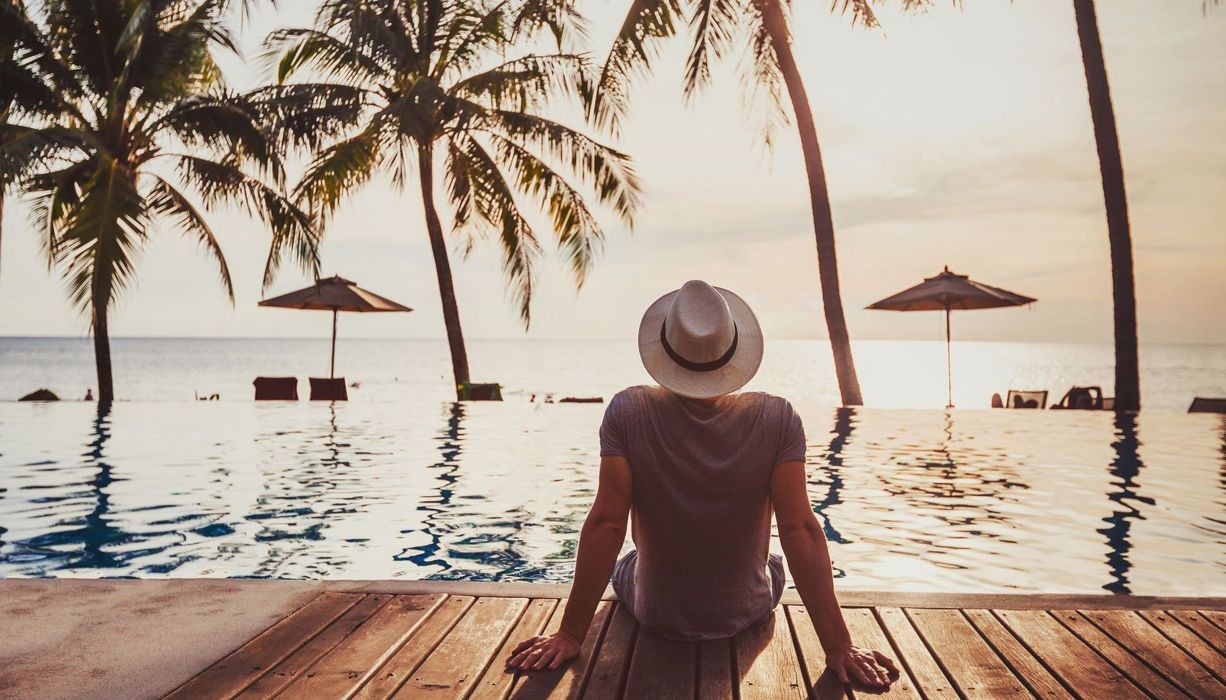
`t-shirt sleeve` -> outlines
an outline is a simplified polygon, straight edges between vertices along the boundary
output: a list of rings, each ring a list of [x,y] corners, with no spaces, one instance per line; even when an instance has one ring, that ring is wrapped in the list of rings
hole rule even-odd
[[[806,444],[803,424],[800,417],[789,402],[784,401],[780,417],[782,426],[781,437],[774,462],[776,466],[785,462],[804,461],[806,454]]]
[[[600,451],[600,457],[613,456],[626,457],[625,438],[623,427],[624,397],[620,392],[612,398],[606,408],[599,431]]]

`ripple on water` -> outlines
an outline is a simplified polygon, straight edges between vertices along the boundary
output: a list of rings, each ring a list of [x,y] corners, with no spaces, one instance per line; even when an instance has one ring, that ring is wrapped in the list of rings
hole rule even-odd
[[[0,458],[0,576],[213,576],[379,578],[565,582],[571,577],[578,531],[595,492],[598,457],[595,435],[603,408],[589,405],[544,405],[510,401],[503,404],[121,404],[100,418],[82,403],[43,407],[0,404],[5,449]],[[1226,555],[1226,422],[1219,417],[1153,414],[1130,417],[1102,413],[803,409],[809,438],[809,494],[829,540],[836,573],[844,587],[918,590],[1127,592],[1153,594],[1221,594]]]

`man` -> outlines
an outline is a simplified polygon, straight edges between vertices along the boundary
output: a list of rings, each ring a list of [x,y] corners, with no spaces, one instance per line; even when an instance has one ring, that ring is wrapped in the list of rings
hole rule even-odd
[[[620,602],[647,631],[675,639],[696,640],[728,637],[770,619],[786,585],[782,559],[769,553],[772,510],[794,582],[816,628],[830,668],[844,684],[852,678],[871,688],[885,688],[898,670],[886,654],[854,647],[838,606],[826,540],[809,502],[805,472],[805,441],[801,420],[785,399],[758,392],[735,393],[757,372],[764,351],[761,330],[753,311],[736,294],[692,280],[653,303],[644,314],[639,331],[640,354],[645,367],[660,386],[627,388],[611,399],[600,430],[601,460],[598,493],[581,533],[574,580],[559,632],[526,640],[515,648],[506,665],[525,670],[556,668],[578,654],[609,577]],[[631,511],[636,549],[617,561]]]

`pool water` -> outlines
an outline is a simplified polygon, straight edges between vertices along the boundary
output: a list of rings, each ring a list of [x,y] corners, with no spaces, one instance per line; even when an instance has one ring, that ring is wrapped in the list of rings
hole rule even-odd
[[[500,404],[401,402],[339,404],[216,402],[123,402],[101,416],[92,404],[0,404],[0,576],[382,578],[566,582],[571,576],[578,532],[596,488],[600,405],[536,404],[517,399]],[[994,592],[1102,592],[1173,595],[1226,595],[1226,421],[1221,416],[1042,411],[830,409],[799,404],[808,436],[809,496],[829,538],[840,587],[884,590]]]

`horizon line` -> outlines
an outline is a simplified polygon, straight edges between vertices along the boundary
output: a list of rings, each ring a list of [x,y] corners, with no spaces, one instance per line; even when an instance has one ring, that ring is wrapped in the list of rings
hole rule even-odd
[[[110,340],[231,340],[240,341],[263,340],[306,340],[327,342],[329,338],[325,336],[257,336],[153,335],[149,336],[131,335],[111,335]],[[634,337],[587,337],[575,338],[553,337],[536,338],[518,337],[469,337],[467,342],[634,342]],[[1005,344],[1034,344],[1096,346],[1113,346],[1112,341],[1043,340],[955,340],[953,344],[982,343]],[[446,337],[378,336],[351,336],[337,340],[382,341],[413,341],[446,342]],[[89,340],[92,336],[59,334],[55,335],[0,335],[0,340]],[[1140,346],[1175,346],[1226,347],[1226,343],[1210,341],[1175,341],[1147,342],[1141,341]],[[860,342],[919,342],[944,344],[944,339],[910,338],[863,338],[851,340],[853,344]],[[827,337],[784,337],[771,341],[829,342]]]

